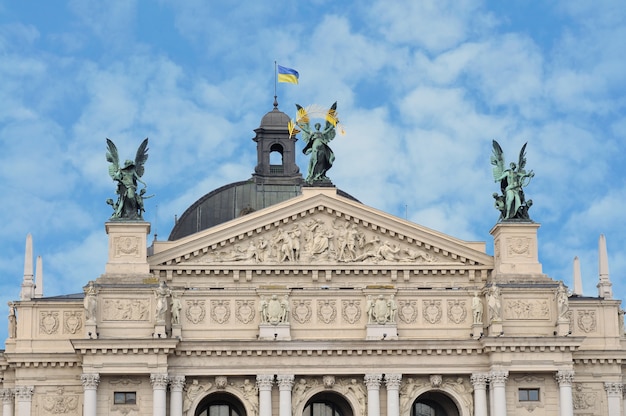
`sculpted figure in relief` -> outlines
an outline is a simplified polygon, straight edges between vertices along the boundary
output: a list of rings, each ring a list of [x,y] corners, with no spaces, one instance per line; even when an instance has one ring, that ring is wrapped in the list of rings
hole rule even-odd
[[[378,324],[395,323],[397,312],[397,305],[394,295],[391,295],[387,301],[381,293],[374,301],[371,295],[368,296],[366,305],[368,317],[368,324],[374,323]]]
[[[8,302],[9,309],[8,322],[8,330],[9,338],[13,338],[12,339],[16,338],[17,326],[17,321],[15,308],[15,304],[12,302]]]
[[[181,323],[180,318],[181,316],[182,304],[180,299],[180,295],[177,293],[172,293],[171,308],[171,320],[173,325],[178,325]]]
[[[261,322],[267,324],[277,325],[281,323],[288,323],[289,319],[289,304],[288,295],[285,295],[283,299],[279,300],[277,295],[272,295],[271,299],[268,301],[263,297],[261,297],[260,308]]]
[[[564,282],[559,282],[559,286],[556,293],[556,297],[558,314],[558,320],[567,320],[568,318],[567,314],[569,313],[568,296],[567,291],[563,283]]]
[[[489,316],[490,322],[496,321],[500,321],[502,319],[501,314],[501,305],[500,290],[498,286],[494,284],[490,288],[488,294],[488,300]]]
[[[483,310],[483,303],[477,291],[475,291],[472,301],[473,324],[482,324]]]
[[[165,315],[167,311],[167,297],[170,297],[171,291],[165,286],[165,282],[161,281],[158,288],[154,291],[156,299],[156,306],[155,315],[157,322],[161,322],[165,320]]]
[[[96,310],[97,306],[96,291],[93,281],[89,281],[88,286],[83,290],[85,291],[84,304],[85,313],[87,322],[95,322],[96,318]]]

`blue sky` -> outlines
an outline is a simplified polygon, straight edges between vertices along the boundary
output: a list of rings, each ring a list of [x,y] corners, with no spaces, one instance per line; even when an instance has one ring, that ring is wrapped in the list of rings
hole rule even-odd
[[[274,61],[300,71],[300,85],[278,84],[279,109],[295,117],[295,104],[328,106],[337,100],[339,115],[347,133],[331,142],[337,159],[329,174],[334,183],[364,203],[462,239],[486,241],[492,253],[490,230],[499,217],[490,194],[497,191],[489,161],[492,139],[499,140],[508,161],[515,160],[522,145],[527,141],[527,167],[537,174],[525,191],[534,202],[530,217],[539,224],[539,251],[545,274],[572,287],[572,260],[580,256],[585,295],[596,296],[599,234],[606,234],[614,298],[626,296],[626,223],[623,206],[626,195],[626,9],[622,0],[510,1],[282,1],[208,2],[203,0],[21,1],[0,0],[0,183],[3,208],[0,212],[0,304],[19,298],[26,234],[33,234],[34,254],[43,258],[45,296],[80,292],[83,285],[103,274],[108,240],[103,227],[112,212],[105,199],[115,197],[115,185],[107,174],[105,137],[114,140],[123,158],[131,158],[144,137],[150,137],[149,157],[144,178],[155,197],[147,201],[146,217],[159,239],[166,239],[177,216],[202,195],[224,184],[250,178],[257,160],[253,135],[263,115],[272,109],[274,90]],[[0,340],[6,337],[6,324],[0,325]],[[302,171],[306,173],[306,159],[297,159]]]

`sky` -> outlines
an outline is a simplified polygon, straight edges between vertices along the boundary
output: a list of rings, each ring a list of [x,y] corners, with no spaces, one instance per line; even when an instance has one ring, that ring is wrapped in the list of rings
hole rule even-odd
[[[0,222],[0,305],[19,298],[27,233],[33,234],[34,255],[43,257],[44,296],[79,293],[87,282],[104,273],[108,242],[104,226],[113,210],[105,201],[116,196],[105,158],[107,137],[117,145],[122,159],[132,159],[142,139],[149,137],[149,155],[143,180],[149,185],[145,216],[158,240],[166,240],[177,216],[203,195],[225,184],[250,178],[257,160],[253,132],[278,95],[279,109],[295,118],[295,104],[329,107],[334,101],[345,133],[330,142],[337,159],[328,174],[335,185],[365,204],[464,240],[486,241],[488,254],[494,254],[490,230],[499,219],[492,196],[500,187],[494,182],[490,160],[493,139],[503,147],[506,162],[516,161],[523,143],[527,143],[527,167],[536,173],[524,192],[534,202],[529,215],[538,224],[539,257],[544,273],[572,288],[573,258],[579,256],[585,296],[597,296],[599,236],[606,236],[614,298],[626,299],[626,224],[623,205],[626,195],[626,11],[623,0],[502,0],[295,1],[114,0],[22,1],[0,0]],[[275,84],[275,62],[300,72],[300,84]],[[298,165],[305,174],[307,163],[298,141]],[[0,324],[0,340],[5,340],[7,324]]]

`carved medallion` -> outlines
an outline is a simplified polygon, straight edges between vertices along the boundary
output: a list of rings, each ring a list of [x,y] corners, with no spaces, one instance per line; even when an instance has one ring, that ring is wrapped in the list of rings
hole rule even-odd
[[[341,303],[343,303],[343,317],[346,322],[353,324],[359,321],[361,317],[361,313],[360,302],[357,300],[345,300]]]
[[[206,314],[205,304],[205,300],[189,300],[186,302],[187,306],[185,314],[187,318],[191,323],[196,324],[203,322]]]
[[[64,333],[76,334],[78,330],[82,328],[82,316],[80,312],[70,312],[66,311],[64,314]]]
[[[582,310],[578,312],[578,326],[582,331],[586,333],[593,332],[596,330],[596,320],[595,311],[591,310]]]
[[[129,236],[124,236],[117,238],[116,253],[117,257],[126,256],[135,256],[139,255],[139,240],[137,237]]]
[[[236,301],[236,317],[241,323],[246,324],[250,323],[254,318],[255,316],[254,301],[242,300],[244,301]]]
[[[425,320],[430,323],[435,324],[440,322],[442,314],[441,301],[437,301],[433,300],[428,301],[424,300],[423,303],[423,315]]]
[[[293,309],[292,307],[293,314],[293,318],[299,323],[303,324],[310,321],[312,313],[311,306],[311,302],[307,300],[299,300],[293,302]]]
[[[464,322],[467,315],[467,311],[465,305],[465,301],[459,300],[448,300],[448,317],[449,321],[458,324]]]
[[[407,323],[411,323],[415,322],[418,314],[417,301],[399,301],[399,317],[403,322]]]
[[[44,395],[41,399],[41,403],[47,414],[56,415],[56,414],[65,415],[69,415],[78,414],[77,410],[79,402],[79,396],[76,394],[65,394],[63,388],[59,387],[56,391]]]
[[[336,315],[335,301],[327,300],[319,300],[318,303],[318,318],[324,323],[329,324],[335,321]]]
[[[223,324],[229,321],[230,315],[230,301],[226,300],[217,300],[211,302],[211,316],[214,321],[220,324]]]
[[[40,330],[45,333],[49,335],[57,332],[59,324],[58,312],[41,312],[40,317]]]

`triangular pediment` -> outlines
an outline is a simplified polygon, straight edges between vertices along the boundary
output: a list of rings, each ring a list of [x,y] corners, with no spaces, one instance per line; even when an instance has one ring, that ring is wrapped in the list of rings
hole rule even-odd
[[[365,269],[396,268],[405,269],[456,270],[460,272],[465,268],[484,271],[493,267],[493,258],[484,252],[484,243],[466,242],[391,215],[337,195],[335,188],[304,188],[303,195],[175,241],[155,243],[155,253],[149,259],[151,269],[161,270],[184,269],[226,269],[269,268],[305,269],[309,266],[331,268],[335,270],[360,268]]]

